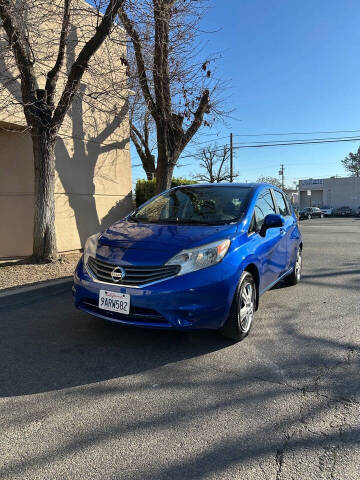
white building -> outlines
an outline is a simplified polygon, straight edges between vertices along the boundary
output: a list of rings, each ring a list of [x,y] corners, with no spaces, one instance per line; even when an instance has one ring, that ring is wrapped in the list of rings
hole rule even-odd
[[[315,179],[299,180],[300,208],[311,206],[323,207],[326,206],[337,208],[344,206],[347,206],[353,209],[357,209],[360,205],[360,177],[351,177],[339,178],[331,177],[333,178],[321,179]]]

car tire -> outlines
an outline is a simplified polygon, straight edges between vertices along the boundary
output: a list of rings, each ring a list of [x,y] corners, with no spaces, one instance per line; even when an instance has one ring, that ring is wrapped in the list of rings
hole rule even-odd
[[[309,213],[307,216],[308,221],[309,219],[310,221],[312,217]]]
[[[302,251],[300,247],[297,252],[295,264],[293,269],[291,273],[285,277],[285,283],[290,286],[292,286],[296,285],[300,282],[301,278],[302,270]]]
[[[245,271],[242,275],[238,284],[233,300],[229,316],[222,328],[220,330],[221,335],[236,341],[240,341],[246,337],[249,333],[251,328],[256,307],[256,298],[257,294],[255,282],[251,274]]]
[[[320,217],[322,220],[324,218],[324,214],[321,214]]]

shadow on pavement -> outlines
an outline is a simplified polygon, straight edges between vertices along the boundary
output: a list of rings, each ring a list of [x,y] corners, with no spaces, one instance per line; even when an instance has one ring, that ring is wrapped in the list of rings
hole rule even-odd
[[[111,405],[112,411],[107,417],[107,402],[96,413],[104,415],[105,424],[95,418],[79,429],[74,419],[73,434],[60,444],[51,445],[42,452],[35,452],[24,459],[16,459],[0,468],[5,479],[16,469],[22,471],[44,467],[63,458],[82,458],[89,449],[100,449],[114,441],[125,450],[127,436],[142,435],[149,440],[150,434],[168,442],[162,451],[156,450],[152,463],[138,464],[134,479],[164,479],[204,478],[224,472],[230,468],[273,455],[276,479],[294,478],[281,473],[286,471],[284,460],[297,452],[338,452],[342,447],[354,449],[360,440],[360,431],[352,416],[360,393],[358,378],[359,362],[359,347],[356,343],[326,337],[321,333],[329,329],[329,318],[317,318],[317,335],[301,329],[303,320],[311,317],[312,301],[301,304],[301,314],[297,305],[291,305],[285,310],[275,298],[284,292],[273,291],[265,301],[266,307],[260,312],[250,340],[231,347],[231,353],[224,350],[232,344],[213,332],[184,334],[125,328],[109,324],[74,309],[68,284],[1,300],[0,306],[0,395],[6,397],[53,391],[75,386],[87,386],[87,388],[61,392],[51,408],[41,397],[12,399],[8,404],[9,417],[13,406],[25,405],[22,416],[15,411],[13,422],[20,427],[46,415],[47,408],[59,409],[62,419],[68,407],[64,396],[73,396],[84,411],[115,395],[117,400]],[[190,436],[181,448],[187,454],[168,461],[166,449],[172,447],[171,441],[183,441],[182,430],[199,435],[202,447],[196,455],[191,454],[192,440]],[[181,360],[199,357],[223,349],[224,353],[198,363],[198,368],[187,369]],[[144,376],[119,383],[100,383],[105,380],[123,377],[145,371]],[[208,444],[202,437],[202,430],[212,432],[219,430]],[[266,308],[278,313],[276,321],[269,319],[264,313]],[[131,394],[134,406],[127,404],[125,397]],[[35,404],[29,410],[29,403],[41,403],[38,412]],[[155,369],[168,364],[166,372]],[[332,458],[323,462],[331,468]],[[131,415],[124,413],[124,406],[130,409]],[[158,393],[152,386],[160,382]],[[250,357],[250,361],[242,363],[244,356]],[[119,475],[111,478],[125,478],[119,470]]]
[[[229,346],[231,343],[215,332],[182,333],[124,327],[106,322],[74,309],[69,283],[19,295],[14,295],[0,299],[0,396],[11,396],[31,394],[91,383],[133,374],[169,363],[200,355]]]

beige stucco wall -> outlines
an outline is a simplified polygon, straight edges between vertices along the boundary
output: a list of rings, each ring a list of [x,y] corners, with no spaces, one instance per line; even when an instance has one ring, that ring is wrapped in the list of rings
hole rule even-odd
[[[78,92],[60,130],[56,148],[56,171],[55,188],[56,212],[55,219],[58,251],[62,252],[81,248],[89,235],[103,229],[129,212],[132,207],[131,196],[131,170],[129,144],[129,128],[127,98],[128,94],[126,68],[121,61],[121,56],[126,57],[126,35],[119,26],[112,30],[111,39],[107,39],[91,61],[84,75]],[[0,48],[0,216],[1,220],[0,257],[7,257],[29,255],[32,251],[34,173],[31,141],[29,131],[11,130],[26,126],[21,99],[18,70],[9,50],[4,57]],[[32,7],[29,23],[29,35],[36,60],[34,65],[40,89],[44,87],[46,74],[53,65],[56,59],[61,26],[62,6],[48,0]],[[59,78],[56,96],[58,100],[65,84],[68,72],[77,54],[93,33],[99,19],[95,10],[82,0],[73,0],[72,4],[70,31],[66,49],[65,61]],[[3,48],[6,43],[2,40],[0,30],[0,42]]]
[[[115,147],[108,144],[101,144],[67,137],[58,139],[56,151],[56,186],[55,191],[56,209],[55,220],[58,250],[62,252],[81,248],[89,235],[105,228],[128,213],[132,209],[131,190],[131,172],[129,142],[126,138]],[[33,208],[34,179],[32,149],[29,132],[11,131],[4,124],[0,124],[0,215],[1,221],[0,250],[0,258],[31,255],[32,250]]]
[[[31,140],[28,134],[25,134],[18,131],[9,131],[3,130],[0,124],[0,219],[1,223],[0,246],[0,257],[6,257],[26,255],[31,254],[32,249],[33,207],[33,190],[34,192],[33,164],[31,152]]]

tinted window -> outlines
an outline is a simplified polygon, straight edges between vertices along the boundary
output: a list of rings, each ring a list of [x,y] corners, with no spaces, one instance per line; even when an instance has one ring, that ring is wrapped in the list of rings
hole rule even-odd
[[[139,208],[135,215],[129,218],[130,221],[143,221],[148,223],[207,224],[220,224],[233,222],[238,220],[241,216],[247,203],[247,199],[252,189],[248,187],[235,187],[216,186],[212,187],[180,187],[176,189],[168,191],[152,200],[147,204]]]
[[[273,214],[276,213],[272,197],[269,190],[267,190],[261,194],[258,199],[255,206],[255,212],[256,229],[259,230],[264,222],[264,218],[269,214]]]
[[[275,190],[273,190],[274,195],[278,206],[280,215],[285,216],[289,215],[289,212],[288,207],[283,195],[279,192]]]

